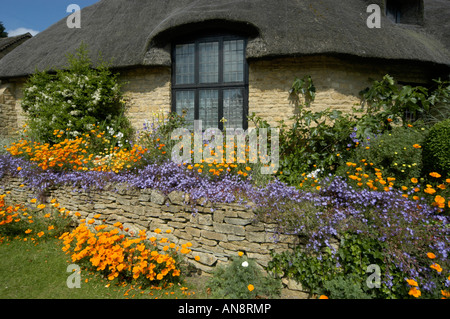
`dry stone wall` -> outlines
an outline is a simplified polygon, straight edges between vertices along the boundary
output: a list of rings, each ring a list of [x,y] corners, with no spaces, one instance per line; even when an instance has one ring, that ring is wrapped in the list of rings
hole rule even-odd
[[[166,194],[154,189],[133,189],[125,185],[114,185],[115,189],[99,191],[87,191],[70,187],[62,187],[50,190],[45,194],[37,194],[23,185],[20,179],[13,177],[4,177],[0,183],[0,194],[10,191],[12,198],[18,201],[28,201],[33,197],[44,203],[54,198],[64,207],[73,213],[77,212],[81,214],[80,218],[90,219],[97,214],[102,214],[98,220],[103,220],[107,224],[113,224],[118,221],[123,223],[125,227],[136,234],[141,230],[152,232],[150,236],[163,236],[152,233],[155,229],[159,228],[170,241],[179,244],[191,242],[193,253],[188,255],[189,261],[199,270],[207,274],[211,274],[216,266],[227,263],[241,251],[263,268],[271,260],[270,251],[280,252],[291,249],[296,245],[301,243],[301,237],[292,235],[279,235],[275,243],[275,224],[267,223],[255,220],[254,205],[240,205],[236,203],[226,203],[213,204],[208,202],[203,205],[192,206],[189,202],[189,194],[181,192],[174,192]],[[284,279],[287,289],[293,290],[302,297],[306,298],[308,294],[301,286],[292,280]],[[194,260],[194,256],[201,257],[198,261]],[[164,233],[167,229],[171,230],[170,234]]]

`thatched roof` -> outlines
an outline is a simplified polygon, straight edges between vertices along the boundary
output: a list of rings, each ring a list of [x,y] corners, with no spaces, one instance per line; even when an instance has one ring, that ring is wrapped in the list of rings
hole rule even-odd
[[[11,47],[16,46],[30,38],[32,38],[32,36],[29,32],[24,34],[10,37],[0,38],[0,54],[8,49],[8,51]]]
[[[66,54],[74,52],[82,41],[86,43],[94,61],[100,51],[104,60],[113,60],[112,66],[117,68],[144,65],[170,65],[170,43],[175,38],[197,30],[209,30],[219,26],[247,34],[250,39],[247,51],[248,59],[257,58],[319,54],[339,54],[371,58],[418,61],[450,66],[450,0],[424,0],[424,25],[413,25],[395,24],[382,15],[382,29],[369,29],[365,23],[369,14],[365,10],[370,3],[378,3],[384,8],[384,0],[156,0],[102,0],[81,10],[81,29],[68,29],[65,18],[23,44],[0,61],[0,78],[28,75],[34,72],[36,66],[39,70],[63,67],[66,61]]]

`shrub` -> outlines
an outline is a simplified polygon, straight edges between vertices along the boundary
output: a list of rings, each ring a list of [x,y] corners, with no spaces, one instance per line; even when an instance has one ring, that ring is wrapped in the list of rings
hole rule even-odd
[[[253,260],[245,257],[234,257],[230,265],[224,266],[218,266],[215,271],[212,278],[207,283],[207,287],[211,288],[211,297],[218,299],[253,299],[257,296],[262,297],[267,297],[272,298],[280,295],[281,281],[269,276],[271,275],[264,276]]]
[[[432,172],[438,172],[445,177],[450,177],[450,119],[437,123],[431,128],[423,146],[423,175],[427,175]]]
[[[338,175],[345,176],[345,172],[349,170],[346,163],[350,162],[357,163],[363,163],[366,167],[365,172],[371,169],[376,168],[380,171],[381,175],[394,180],[396,185],[402,186],[411,184],[410,180],[421,176],[422,164],[422,150],[419,146],[423,145],[427,130],[413,127],[394,127],[392,130],[386,131],[382,134],[362,141],[356,140],[356,147],[353,151],[353,154],[344,160],[337,171]]]
[[[81,45],[77,52],[68,56],[68,68],[64,70],[57,70],[55,74],[44,71],[33,74],[25,85],[22,105],[27,117],[31,136],[42,142],[48,142],[55,143],[62,140],[53,134],[55,130],[64,131],[68,128],[72,137],[77,137],[92,129],[93,125],[100,124],[104,130],[108,126],[114,126],[114,130],[121,130],[126,139],[130,138],[132,131],[129,122],[124,116],[125,106],[117,77],[117,75],[113,75],[104,62],[98,68],[93,68],[85,45]]]

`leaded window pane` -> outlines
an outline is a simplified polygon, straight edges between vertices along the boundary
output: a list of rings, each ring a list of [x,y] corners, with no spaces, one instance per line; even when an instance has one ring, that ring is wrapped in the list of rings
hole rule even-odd
[[[202,120],[202,124],[204,129],[211,128],[217,128],[219,123],[218,121],[219,113],[218,115],[219,107],[219,101],[218,90],[199,90],[199,119]]]
[[[177,91],[176,94],[176,110],[179,115],[184,116],[186,123],[192,127],[194,122],[195,116],[195,91]]]
[[[195,44],[185,44],[181,45],[176,45],[176,84],[191,84],[195,83]]]
[[[228,83],[233,82],[242,82],[244,79],[244,62],[243,64],[244,56],[244,40],[233,40],[231,41],[224,41],[223,47],[224,57],[224,82]]]
[[[243,89],[232,89],[228,90],[223,90],[223,115],[226,120],[226,128],[243,128],[243,112],[244,104]]]
[[[208,42],[206,43],[199,43],[199,73],[200,83],[219,83],[219,42]]]

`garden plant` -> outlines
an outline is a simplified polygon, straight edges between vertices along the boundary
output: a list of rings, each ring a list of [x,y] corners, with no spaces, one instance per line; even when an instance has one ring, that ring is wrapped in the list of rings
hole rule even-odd
[[[186,124],[182,115],[160,113],[132,138],[124,115],[124,102],[115,78],[105,67],[88,71],[89,61],[83,51],[69,59],[73,68],[53,75],[40,73],[30,79],[25,91],[24,108],[28,116],[28,125],[17,140],[7,144],[0,154],[0,177],[17,176],[38,194],[51,187],[70,185],[87,189],[103,189],[115,183],[125,183],[132,187],[157,189],[165,193],[176,191],[187,192],[194,207],[197,201],[254,203],[257,219],[276,223],[275,243],[280,234],[295,234],[306,240],[306,246],[292,251],[273,255],[266,271],[273,275],[291,278],[310,290],[312,295],[333,298],[450,298],[449,233],[450,193],[450,122],[440,116],[448,111],[449,83],[437,79],[431,88],[398,85],[388,74],[361,93],[361,108],[347,114],[330,109],[319,112],[312,111],[316,90],[310,76],[295,80],[290,94],[297,111],[289,124],[280,121],[280,167],[276,174],[262,177],[259,171],[262,164],[250,162],[248,147],[243,146],[246,163],[208,161],[208,154],[201,163],[174,163],[171,159],[174,142],[170,133]],[[25,235],[36,240],[57,228],[62,248],[76,262],[112,281],[138,282],[145,286],[165,286],[178,284],[183,276],[184,255],[192,252],[188,243],[182,246],[142,233],[130,235],[122,224],[106,225],[97,218],[77,221],[77,226],[69,230],[59,216],[46,214],[30,225],[30,217],[46,208],[67,217],[56,202],[44,203],[34,202],[9,205],[1,197],[0,234],[7,236]],[[214,298],[252,298],[258,295],[278,296],[277,279],[261,277],[252,260],[239,255],[225,268],[218,269],[208,285]],[[374,288],[367,285],[367,268],[376,264],[380,270],[379,285]],[[249,116],[257,129],[269,127],[269,123],[254,115]],[[224,143],[218,151],[232,151],[237,158],[238,146]],[[64,109],[65,116],[52,119],[56,109]],[[241,285],[231,279],[230,272],[239,274]],[[36,203],[31,215],[28,207]],[[204,147],[210,142],[204,139]]]

